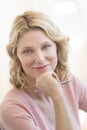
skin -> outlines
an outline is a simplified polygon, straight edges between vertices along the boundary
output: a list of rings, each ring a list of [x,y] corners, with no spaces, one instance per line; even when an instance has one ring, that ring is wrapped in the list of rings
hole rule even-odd
[[[30,31],[26,33],[21,37],[20,38],[18,44],[17,51],[17,55],[19,59],[26,74],[30,77],[35,80],[38,77],[43,73],[49,71],[54,71],[56,67],[58,59],[57,60],[57,56],[56,49],[57,51],[56,44],[45,35],[44,32],[43,32],[39,30],[33,30],[31,31]]]
[[[67,108],[67,104],[64,97],[63,93],[62,88],[59,81],[57,76],[54,72],[50,71],[51,72],[47,72],[41,75],[36,81],[36,86],[44,92],[51,97],[54,105],[55,114],[56,130],[74,130],[72,122],[72,119],[69,112],[70,112],[68,106]]]
[[[24,90],[28,93],[28,94],[32,96],[41,108],[45,111],[47,118],[49,118],[49,120],[54,126],[55,122],[56,124],[55,130],[74,130],[72,124],[71,118],[69,112],[69,108],[67,108],[67,106],[59,80],[57,76],[54,72],[55,69],[58,61],[57,53],[57,49],[56,44],[45,35],[45,33],[39,30],[33,30],[26,33],[20,37],[17,48],[17,55],[20,61],[23,68],[29,79],[29,81],[32,87],[36,87],[41,91],[38,93],[31,93],[28,88]],[[53,105],[52,107],[52,103],[49,102],[47,96],[50,96],[53,103]],[[50,107],[51,109],[51,115],[50,112]]]

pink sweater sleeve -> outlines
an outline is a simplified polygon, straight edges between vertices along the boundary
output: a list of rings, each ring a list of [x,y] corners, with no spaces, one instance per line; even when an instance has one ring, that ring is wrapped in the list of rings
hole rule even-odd
[[[0,120],[4,120],[1,122],[4,122],[4,128],[7,128],[5,130],[42,130],[39,128],[38,127],[35,123],[31,115],[30,116],[30,112],[29,114],[26,109],[19,105],[15,103],[11,104],[8,103],[4,104],[3,109],[4,110],[0,110],[3,112],[0,112],[4,115],[1,115],[2,119]],[[3,130],[5,129],[1,129]]]
[[[77,97],[78,97],[79,104],[79,108],[84,111],[87,112],[87,85],[80,80],[75,76],[73,78],[74,86],[73,84],[74,88],[74,92],[76,96]]]

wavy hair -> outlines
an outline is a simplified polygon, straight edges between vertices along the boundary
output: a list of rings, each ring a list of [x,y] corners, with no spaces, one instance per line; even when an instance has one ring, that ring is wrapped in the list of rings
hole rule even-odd
[[[10,62],[10,81],[13,86],[17,88],[19,88],[25,85],[27,81],[26,75],[19,60],[17,56],[17,46],[20,36],[21,36],[28,31],[32,30],[36,29],[35,30],[39,29],[43,31],[52,41],[56,43],[57,47],[58,63],[56,67],[55,72],[57,73],[60,80],[61,81],[67,79],[67,75],[69,70],[68,67],[67,60],[68,62],[68,45],[69,37],[68,37],[62,33],[58,27],[52,22],[51,18],[47,17],[49,16],[41,12],[35,11],[27,11],[22,14],[23,15],[18,15],[15,19],[12,25],[11,31],[9,35],[9,43],[7,45],[7,51],[11,59]]]

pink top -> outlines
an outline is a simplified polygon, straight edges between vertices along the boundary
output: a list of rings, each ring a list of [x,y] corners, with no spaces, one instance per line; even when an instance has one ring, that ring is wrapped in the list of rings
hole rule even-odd
[[[46,109],[44,112],[44,109],[39,105],[38,104],[34,99],[22,90],[14,88],[15,89],[11,89],[5,97],[5,98],[2,104],[1,103],[0,114],[1,130],[55,130],[55,126],[46,115]],[[72,118],[73,122],[73,126],[75,126],[75,129],[73,130],[81,130],[79,118],[78,110],[81,109],[87,112],[87,86],[82,83],[77,77],[73,76],[72,79],[72,81],[67,84],[63,87],[64,94],[68,105],[68,108],[69,106],[71,111],[70,111]],[[50,97],[44,97],[44,105],[48,103],[49,105],[50,103],[49,109],[50,113],[51,115],[51,108],[53,111],[53,106],[52,101]]]

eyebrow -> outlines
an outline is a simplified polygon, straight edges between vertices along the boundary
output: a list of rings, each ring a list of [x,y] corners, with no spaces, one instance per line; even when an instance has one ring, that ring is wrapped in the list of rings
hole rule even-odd
[[[42,42],[41,46],[47,44],[47,43],[51,43],[53,41],[44,41],[46,42]],[[26,48],[24,49],[30,48],[31,50],[33,46],[25,46],[27,47],[23,47],[23,49]]]
[[[51,43],[54,41],[46,41],[41,44]]]
[[[26,46],[26,47],[21,48],[23,49],[32,49],[32,47],[31,47]]]

